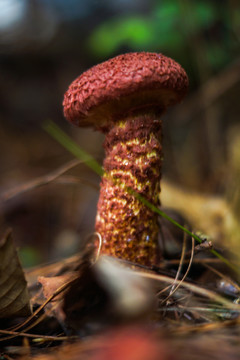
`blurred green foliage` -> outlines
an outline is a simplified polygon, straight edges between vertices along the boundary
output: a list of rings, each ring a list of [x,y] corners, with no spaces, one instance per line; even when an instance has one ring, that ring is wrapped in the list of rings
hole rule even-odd
[[[231,60],[239,50],[240,35],[239,37],[240,3],[232,1],[158,0],[151,11],[147,14],[136,14],[126,17],[111,18],[95,28],[89,39],[89,46],[94,55],[100,58],[104,58],[112,56],[122,51],[159,51],[174,57],[186,66],[197,57],[199,62],[201,61],[212,71],[216,70],[220,68]]]
[[[18,254],[23,268],[28,268],[36,265],[37,264],[41,263],[43,260],[38,250],[33,246],[32,247],[28,246],[24,246],[19,249],[18,250]]]

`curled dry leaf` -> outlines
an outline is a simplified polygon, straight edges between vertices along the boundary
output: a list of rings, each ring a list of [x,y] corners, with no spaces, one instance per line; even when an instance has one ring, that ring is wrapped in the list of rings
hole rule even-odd
[[[65,322],[65,315],[62,311],[62,300],[68,284],[72,282],[76,277],[77,272],[69,272],[69,273],[58,276],[49,277],[39,276],[38,281],[42,286],[43,295],[47,301],[51,300],[45,307],[49,315],[56,317],[60,322]]]
[[[0,318],[7,318],[19,316],[28,316],[31,314],[28,290],[27,289],[27,284],[22,267],[20,263],[16,249],[13,240],[12,235],[9,230],[6,235],[0,240]]]
[[[51,297],[62,287],[70,281],[73,280],[76,275],[74,272],[70,272],[70,273],[59,276],[48,277],[40,276],[38,278],[38,282],[42,285],[44,297],[47,299]],[[54,297],[54,301],[56,301],[63,296],[61,294]]]

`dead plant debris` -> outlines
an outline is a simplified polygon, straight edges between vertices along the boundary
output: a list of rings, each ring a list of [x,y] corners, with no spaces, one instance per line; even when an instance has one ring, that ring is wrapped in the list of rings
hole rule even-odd
[[[6,233],[0,241],[0,318],[10,318],[30,315],[31,312],[30,307],[30,301],[27,287],[27,283],[25,279],[24,273],[19,260],[17,252],[15,248],[12,236],[11,231],[7,231]]]
[[[215,247],[212,242],[206,241],[199,245],[188,236],[171,232],[165,223],[165,237],[172,240],[175,249],[171,254],[171,246],[167,249],[165,258],[159,265],[152,268],[117,259],[101,256],[101,238],[96,234],[90,237],[79,253],[63,260],[24,271],[19,262],[11,231],[6,232],[0,243],[0,359],[24,359],[53,360],[57,359],[116,360],[165,360],[238,359],[240,351],[240,291],[238,275],[209,251]],[[79,162],[71,162],[49,175],[5,194],[5,201],[9,198],[56,180],[56,179]],[[239,258],[229,257],[231,252],[217,248],[222,255],[239,267]],[[96,237],[100,246],[95,249]]]

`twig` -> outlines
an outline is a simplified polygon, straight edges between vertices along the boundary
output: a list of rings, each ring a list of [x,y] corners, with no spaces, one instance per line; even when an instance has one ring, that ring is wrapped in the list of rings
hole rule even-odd
[[[0,330],[0,334],[9,335],[11,336],[3,338],[6,339],[11,339],[11,338],[19,336],[32,338],[42,340],[40,339],[51,341],[61,341],[77,339],[79,337],[75,336],[54,336],[31,334],[23,332],[12,331],[4,330]],[[1,340],[2,342],[2,339]]]
[[[182,282],[178,280],[176,280],[177,284],[179,284],[186,289],[195,293],[199,295],[210,299],[214,301],[224,305],[228,308],[232,309],[236,309],[236,311],[240,311],[240,305],[234,304],[223,297],[214,292],[199,286],[186,282],[187,281]],[[170,284],[174,281],[174,279],[168,276],[164,275],[159,275],[151,273],[147,273],[138,271],[132,273],[137,276],[141,276],[150,279]]]
[[[178,289],[182,284],[187,276],[189,272],[191,267],[194,254],[194,240],[192,237],[192,247],[191,258],[190,258],[188,266],[186,271],[184,275],[180,281],[179,281],[177,285],[176,286],[177,276],[174,280],[174,282],[171,290],[169,296],[162,302],[166,302]]]
[[[240,317],[235,318],[237,319],[228,320],[221,322],[215,322],[204,324],[200,324],[192,326],[181,326],[177,328],[170,330],[171,333],[183,334],[191,332],[198,332],[196,333],[214,331],[219,329],[236,326],[236,325],[240,325]]]
[[[75,159],[65,164],[52,172],[46,175],[38,177],[37,178],[33,180],[17,186],[11,189],[6,191],[0,195],[0,199],[3,201],[6,201],[11,199],[16,196],[21,195],[21,194],[34,189],[41,186],[48,184],[53,181],[60,177],[63,174],[74,167],[82,163],[83,161],[76,159]]]
[[[240,292],[240,286],[228,276],[225,275],[218,270],[209,265],[205,263],[204,266],[219,276],[219,277],[224,279],[228,282],[235,288]]]

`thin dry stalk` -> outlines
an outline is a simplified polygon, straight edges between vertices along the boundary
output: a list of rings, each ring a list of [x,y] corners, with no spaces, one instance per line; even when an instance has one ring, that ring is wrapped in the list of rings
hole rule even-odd
[[[184,256],[185,255],[181,256],[181,260],[180,262],[178,271],[173,283],[172,288],[169,295],[166,299],[163,300],[161,304],[167,301],[178,289],[182,284],[187,276],[189,272],[191,267],[194,254],[194,240],[192,237],[192,245],[191,258],[190,258],[188,266],[186,271],[181,280],[180,279],[177,285],[176,282],[178,280],[178,276],[180,273],[180,269],[182,268],[184,257]],[[183,255],[184,253],[184,249],[182,252]]]
[[[180,280],[176,280],[176,283],[181,285],[181,287],[183,287],[191,292],[195,293],[199,295],[221,304],[232,310],[237,311],[235,312],[240,312],[240,305],[235,304],[214,292],[199,286],[190,283],[185,281],[183,282]],[[147,273],[139,271],[133,272],[134,276],[135,275],[150,279],[165,283],[172,284],[174,280],[174,279],[168,276],[164,275],[160,275],[151,273]]]
[[[88,181],[70,176],[61,177],[61,175],[80,164],[84,162],[80,160],[75,159],[62,166],[50,173],[46,175],[37,178],[33,180],[17,186],[1,194],[0,198],[3,202],[11,199],[16,196],[18,196],[26,192],[34,190],[39,187],[46,185],[54,181],[57,181],[64,184],[69,183],[69,184],[84,183],[98,189],[96,185]]]

